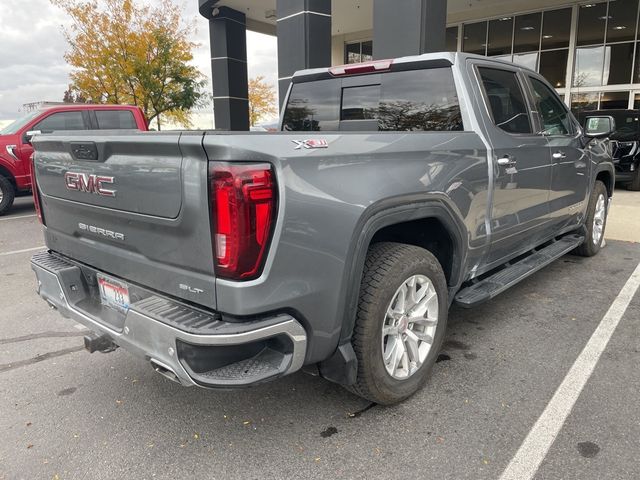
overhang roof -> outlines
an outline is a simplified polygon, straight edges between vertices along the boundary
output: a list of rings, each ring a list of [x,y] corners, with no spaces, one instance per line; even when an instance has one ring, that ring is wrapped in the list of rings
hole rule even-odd
[[[566,5],[570,0],[504,0],[448,0],[448,24],[476,18],[480,18]],[[338,35],[371,30],[373,25],[373,0],[332,0],[332,35]],[[247,14],[247,27],[251,30],[272,35],[276,35],[276,0],[200,0],[200,4],[209,4],[219,6],[227,6]]]

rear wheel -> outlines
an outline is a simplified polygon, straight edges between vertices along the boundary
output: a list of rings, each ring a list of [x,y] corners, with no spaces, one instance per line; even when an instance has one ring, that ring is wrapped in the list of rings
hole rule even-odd
[[[10,181],[6,177],[0,176],[0,215],[7,213],[11,207],[14,201],[15,195],[15,189]]]
[[[404,400],[424,385],[434,364],[443,340],[448,315],[447,286],[443,270],[435,257],[428,251],[418,247],[395,243],[386,242],[373,245],[368,253],[361,288],[357,318],[352,341],[358,361],[357,381],[350,389],[357,394],[379,404],[392,404]]]
[[[595,255],[600,251],[604,238],[604,234],[608,211],[608,193],[604,183],[598,180],[596,181],[590,197],[585,227],[586,229],[586,237],[583,244],[576,248],[575,253],[581,256],[589,257]]]

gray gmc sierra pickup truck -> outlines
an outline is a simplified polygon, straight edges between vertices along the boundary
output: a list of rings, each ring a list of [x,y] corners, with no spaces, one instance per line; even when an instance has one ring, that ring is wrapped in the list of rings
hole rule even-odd
[[[376,403],[389,404],[403,400],[424,385],[441,347],[452,302],[469,308],[491,298],[567,252],[595,256],[601,245],[615,178],[605,136],[614,128],[610,117],[591,122],[595,131],[585,132],[548,83],[538,73],[507,63],[467,54],[443,53],[300,72],[293,78],[283,114],[281,133],[183,132],[143,133],[103,132],[60,132],[35,137],[34,191],[48,250],[32,257],[39,293],[52,307],[95,332],[84,339],[88,351],[110,351],[120,346],[147,360],[156,371],[183,385],[221,388],[249,386],[303,369],[341,384]]]

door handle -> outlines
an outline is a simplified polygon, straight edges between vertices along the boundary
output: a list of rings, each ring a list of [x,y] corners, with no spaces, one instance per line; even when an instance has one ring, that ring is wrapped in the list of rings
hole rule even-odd
[[[552,156],[555,159],[564,159],[568,156],[563,152],[558,151],[553,153]]]
[[[504,156],[497,159],[497,161],[498,165],[503,166],[511,166],[516,164],[516,160],[514,157],[507,155]]]
[[[17,161],[20,161],[20,159],[17,154],[17,145],[7,145],[6,148],[7,153]]]

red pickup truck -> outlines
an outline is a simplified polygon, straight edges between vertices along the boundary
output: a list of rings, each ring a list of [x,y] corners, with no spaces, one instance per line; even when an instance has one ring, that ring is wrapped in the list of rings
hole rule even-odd
[[[30,158],[32,153],[31,138],[36,134],[75,130],[110,130],[119,129],[148,131],[148,125],[141,108],[132,106],[109,105],[66,104],[62,105],[46,106],[23,116],[0,131],[0,216],[9,211],[16,195],[29,194],[31,190]]]

